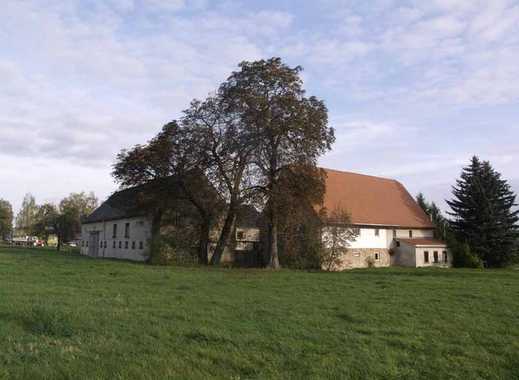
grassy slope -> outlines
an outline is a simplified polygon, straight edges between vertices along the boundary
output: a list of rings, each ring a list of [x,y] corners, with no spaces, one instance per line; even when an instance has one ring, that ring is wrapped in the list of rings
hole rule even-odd
[[[41,251],[0,250],[0,378],[208,378],[414,378],[440,379],[511,378],[519,375],[519,271],[412,270],[398,269],[366,270],[343,273],[270,272],[258,270],[220,270],[152,267],[124,262],[105,261]]]

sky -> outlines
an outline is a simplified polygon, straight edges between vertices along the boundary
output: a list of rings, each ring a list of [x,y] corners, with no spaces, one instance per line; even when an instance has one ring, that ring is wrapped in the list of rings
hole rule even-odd
[[[168,121],[178,118],[194,97],[200,99],[216,89],[242,61],[280,56],[290,66],[302,65],[306,91],[324,100],[329,110],[330,126],[335,127],[337,139],[332,151],[319,161],[324,167],[394,178],[402,182],[414,196],[420,191],[443,207],[461,170],[474,154],[490,161],[519,192],[519,1],[489,0],[369,0],[253,0],[244,1],[169,0],[3,0],[0,9],[0,198],[8,199],[18,211],[25,192],[33,193],[38,203],[55,202],[72,192],[94,191],[101,201],[118,188],[109,174],[116,155],[120,150],[148,140]]]

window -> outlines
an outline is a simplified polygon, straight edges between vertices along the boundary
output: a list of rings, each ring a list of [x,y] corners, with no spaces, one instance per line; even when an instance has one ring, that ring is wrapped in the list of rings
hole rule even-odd
[[[240,241],[241,240],[245,240],[245,234],[243,230],[237,230],[236,235],[236,240]]]
[[[132,249],[133,251],[136,247],[136,244],[134,240],[132,243]]]
[[[438,251],[434,251],[433,253],[434,263],[439,263],[439,260]]]
[[[117,236],[117,224],[114,224],[113,227],[113,233],[112,237],[114,240]]]
[[[411,230],[409,230],[409,238],[413,238],[413,231]]]
[[[380,234],[380,230],[379,229],[375,229],[375,236],[377,236],[377,238]]]
[[[103,241],[100,241],[100,248],[103,248]]]
[[[379,253],[375,253],[375,259],[376,261],[380,260],[380,254]]]
[[[424,263],[429,263],[429,253],[430,252],[426,251],[424,253]]]
[[[87,248],[89,244],[87,240],[86,242],[86,246]]]
[[[130,236],[130,223],[126,223],[125,226],[125,238],[129,238]]]
[[[128,249],[129,247],[129,242],[127,241],[125,241],[125,249]]]
[[[123,248],[122,247],[122,241],[119,241],[119,249]]]
[[[447,251],[443,251],[443,259],[444,263],[448,263],[448,258]]]
[[[142,249],[140,250],[144,249],[144,245],[142,241],[140,241],[139,244],[139,249]]]
[[[114,239],[113,244],[113,249],[117,248],[116,247],[116,242]]]
[[[81,242],[81,246],[84,247],[85,246],[85,242],[83,239]]]

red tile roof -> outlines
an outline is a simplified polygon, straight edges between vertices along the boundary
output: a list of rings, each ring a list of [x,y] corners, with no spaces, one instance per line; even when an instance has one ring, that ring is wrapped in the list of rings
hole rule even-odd
[[[446,243],[440,240],[424,238],[419,238],[415,239],[397,239],[397,241],[405,243],[405,244],[417,247],[417,246],[434,247],[436,246],[441,247],[446,246]]]
[[[361,225],[376,225],[392,227],[419,228],[433,228],[432,222],[401,183],[395,180],[359,174],[328,169],[324,169],[327,175],[326,188],[323,205],[329,212],[338,207],[344,209],[350,213],[352,224]]]

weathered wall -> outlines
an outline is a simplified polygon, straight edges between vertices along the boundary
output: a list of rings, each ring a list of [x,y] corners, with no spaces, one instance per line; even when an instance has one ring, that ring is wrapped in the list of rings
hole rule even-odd
[[[123,259],[137,261],[145,261],[149,255],[149,245],[151,237],[151,222],[145,218],[131,218],[108,222],[88,224],[82,226],[82,231],[81,254],[97,257]],[[126,222],[130,224],[130,232],[128,237],[125,236],[125,228]],[[113,227],[115,223],[117,226],[117,233],[115,237],[113,235]],[[92,243],[97,240],[97,248],[93,251]],[[98,234],[98,240],[93,238],[94,234]]]
[[[416,267],[416,262],[415,247],[402,243],[399,247],[394,246],[393,251],[394,253],[392,259],[392,265],[398,266],[411,267]]]
[[[417,263],[416,264],[417,267],[428,267],[433,266],[446,267],[450,267],[452,262],[451,254],[450,254],[446,247],[417,247],[416,250]],[[438,252],[439,263],[434,263],[434,251]],[[429,261],[427,264],[424,259],[426,250],[429,254]],[[448,262],[444,263],[443,252],[447,253]]]

